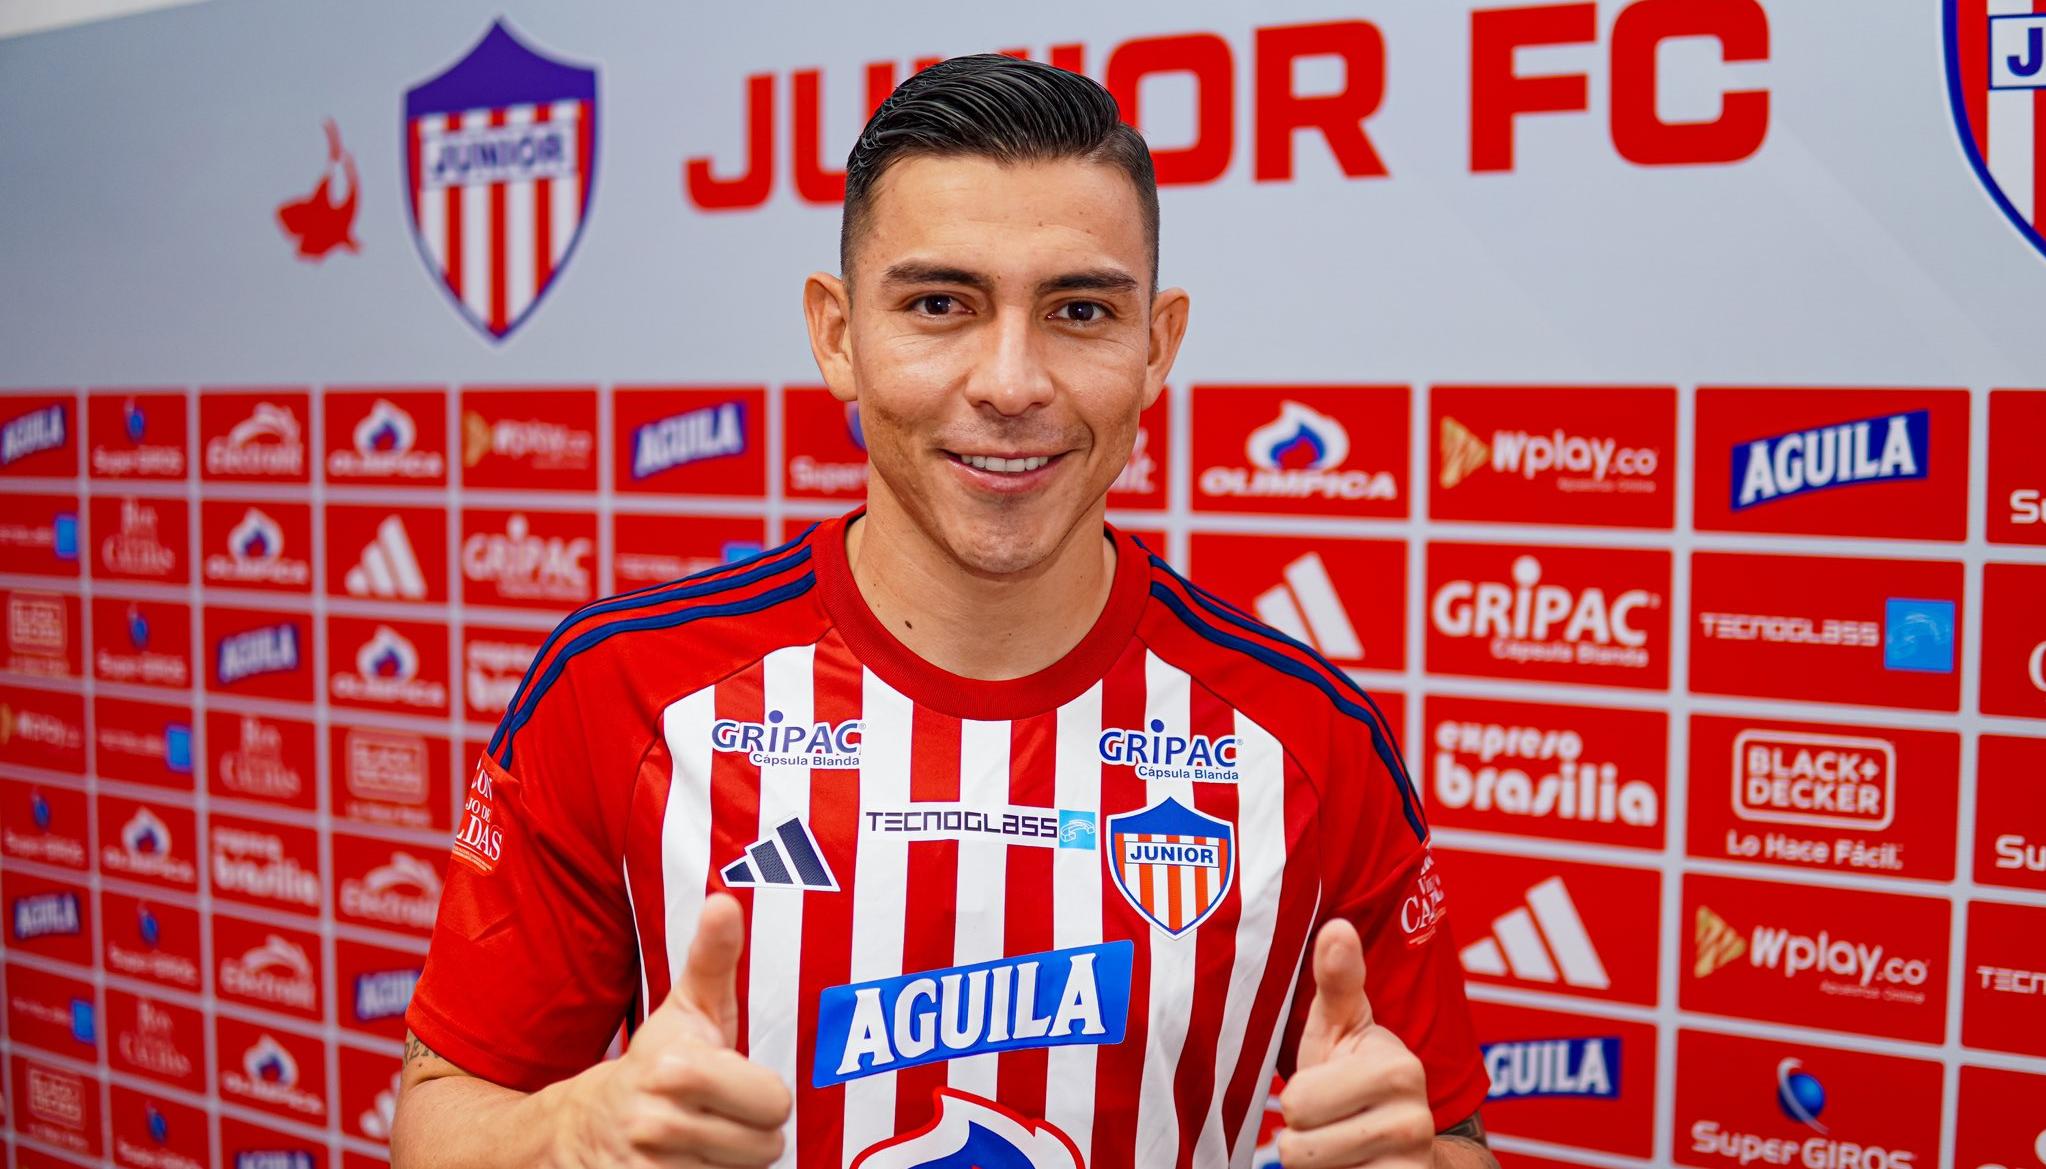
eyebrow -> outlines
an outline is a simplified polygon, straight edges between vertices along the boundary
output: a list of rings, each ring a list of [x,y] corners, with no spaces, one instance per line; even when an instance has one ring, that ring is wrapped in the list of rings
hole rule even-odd
[[[984,293],[991,292],[993,282],[984,274],[949,265],[909,261],[890,266],[881,276],[884,284],[947,284],[971,288]],[[1116,268],[1094,268],[1065,273],[1042,280],[1037,287],[1037,295],[1076,291],[1131,292],[1139,288],[1138,280]]]

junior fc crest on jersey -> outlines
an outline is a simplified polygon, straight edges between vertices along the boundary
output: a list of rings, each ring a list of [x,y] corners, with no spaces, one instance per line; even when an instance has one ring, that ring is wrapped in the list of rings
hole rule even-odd
[[[1235,865],[1233,825],[1188,807],[1169,797],[1148,808],[1108,818],[1107,830],[1110,846],[1106,855],[1115,883],[1127,900],[1157,927],[1177,938],[1204,922],[1222,902],[1230,886]]]
[[[2046,12],[2036,12],[2032,0],[1945,0],[1947,78],[1951,103],[1966,154],[1997,205],[2034,247],[2046,254],[2046,150],[2039,145],[2046,142]]]
[[[463,315],[493,341],[501,341],[524,321],[568,261],[588,211],[596,161],[597,71],[548,58],[525,46],[499,21],[460,62],[406,92],[404,115],[408,205],[415,240],[425,261]]]

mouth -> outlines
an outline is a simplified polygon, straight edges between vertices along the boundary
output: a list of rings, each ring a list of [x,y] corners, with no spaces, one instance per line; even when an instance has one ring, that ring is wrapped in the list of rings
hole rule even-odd
[[[972,483],[983,490],[1002,492],[1026,491],[1037,487],[1050,477],[1064,458],[1064,454],[1048,454],[1016,452],[998,454],[945,451],[946,458]]]

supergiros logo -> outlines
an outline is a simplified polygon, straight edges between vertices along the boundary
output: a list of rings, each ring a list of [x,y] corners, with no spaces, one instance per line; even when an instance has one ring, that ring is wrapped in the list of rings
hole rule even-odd
[[[1675,1161],[1699,1169],[1932,1169],[1939,1164],[1942,1081],[1941,1065],[1928,1061],[1682,1029],[1678,1034]]]

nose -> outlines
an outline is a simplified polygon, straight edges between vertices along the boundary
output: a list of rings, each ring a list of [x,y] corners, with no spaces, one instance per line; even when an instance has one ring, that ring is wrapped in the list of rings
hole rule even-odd
[[[968,400],[977,408],[987,406],[1003,416],[1020,416],[1051,401],[1055,384],[1044,361],[1043,340],[1029,309],[1005,308],[984,332],[988,347],[967,383]]]

